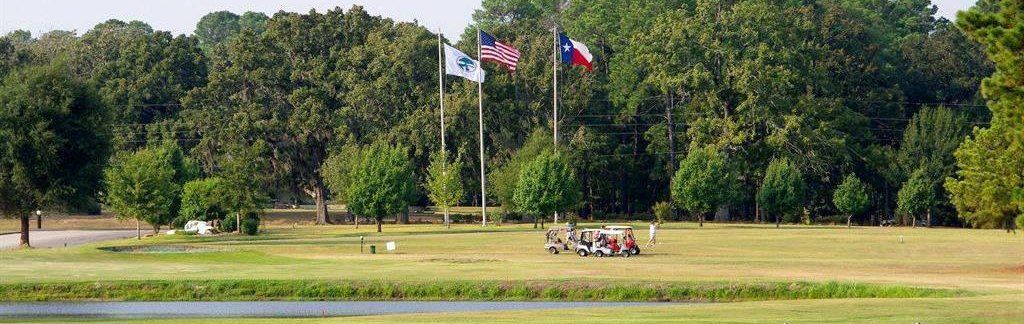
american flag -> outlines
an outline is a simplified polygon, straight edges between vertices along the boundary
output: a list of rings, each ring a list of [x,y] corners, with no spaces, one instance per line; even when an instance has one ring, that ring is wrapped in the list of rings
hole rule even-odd
[[[521,53],[512,46],[499,42],[497,42],[493,36],[483,31],[480,32],[481,59],[492,61],[504,66],[511,71],[515,71],[520,54]]]

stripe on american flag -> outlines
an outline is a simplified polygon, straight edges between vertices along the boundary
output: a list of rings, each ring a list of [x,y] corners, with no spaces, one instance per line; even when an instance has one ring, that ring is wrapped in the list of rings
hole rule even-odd
[[[506,67],[511,71],[515,71],[521,53],[513,47],[495,40],[493,36],[481,31],[481,59],[493,61]]]

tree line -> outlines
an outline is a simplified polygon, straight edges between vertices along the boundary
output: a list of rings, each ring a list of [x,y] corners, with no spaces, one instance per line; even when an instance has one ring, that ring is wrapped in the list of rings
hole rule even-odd
[[[935,7],[927,0],[709,1],[586,1],[484,0],[472,21],[523,52],[515,74],[493,67],[484,88],[485,156],[491,203],[504,206],[506,217],[547,214],[550,205],[588,219],[641,217],[660,201],[673,207],[668,217],[757,221],[880,223],[1005,227],[1021,212],[1021,178],[1019,98],[1019,50],[1007,32],[1019,18],[1010,1],[982,0],[955,23],[935,16]],[[374,16],[357,6],[350,9],[276,14],[215,12],[201,18],[193,35],[173,35],[140,22],[106,21],[79,36],[74,31],[53,31],[37,36],[18,30],[0,38],[0,70],[5,86],[5,131],[32,143],[24,108],[56,109],[73,121],[77,106],[102,109],[96,140],[56,141],[58,146],[90,145],[87,167],[65,189],[44,190],[27,203],[34,206],[61,205],[79,210],[97,210],[104,192],[103,170],[140,151],[174,146],[197,170],[195,179],[218,178],[250,193],[249,207],[292,196],[317,205],[317,223],[331,222],[327,202],[359,204],[355,166],[385,161],[396,166],[377,174],[399,177],[402,200],[374,212],[392,214],[403,205],[479,205],[479,179],[475,85],[455,79],[444,80],[448,152],[440,152],[436,35],[417,24]],[[552,120],[551,27],[579,36],[595,54],[594,72],[564,67],[559,75],[560,121]],[[32,103],[22,97],[36,75],[49,75],[82,94],[69,102],[67,91]],[[519,189],[528,186],[568,192],[568,201],[552,205]],[[3,164],[4,190],[18,190],[21,174],[19,162]],[[465,51],[476,45],[475,25],[450,41]],[[559,122],[560,148],[550,147],[553,122]],[[10,140],[9,157],[29,147]],[[565,188],[537,185],[571,177]],[[549,171],[535,179],[521,179],[538,168]],[[5,215],[18,216],[22,207],[3,207]],[[435,194],[431,188],[455,188],[454,193]],[[57,123],[42,123],[36,129],[57,128]]]

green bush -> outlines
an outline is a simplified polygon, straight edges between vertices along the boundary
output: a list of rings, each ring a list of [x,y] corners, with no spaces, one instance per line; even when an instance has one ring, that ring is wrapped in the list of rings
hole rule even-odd
[[[260,224],[260,220],[258,216],[254,215],[249,215],[241,222],[242,232],[248,235],[254,235],[258,234],[258,229]]]
[[[671,215],[672,207],[670,203],[665,201],[656,203],[652,207],[652,212],[657,222],[662,223],[667,219],[671,219]]]
[[[1016,218],[1016,228],[1019,229],[1024,230],[1024,215],[1018,215]]]
[[[228,233],[233,232],[237,230],[236,217],[234,214],[228,216],[220,222],[219,227],[220,232],[224,233]]]
[[[182,190],[181,207],[179,217],[184,219],[184,221],[192,220],[211,221],[223,219],[227,213],[223,200],[226,183],[220,178],[215,178],[217,177],[191,181],[185,184]]]

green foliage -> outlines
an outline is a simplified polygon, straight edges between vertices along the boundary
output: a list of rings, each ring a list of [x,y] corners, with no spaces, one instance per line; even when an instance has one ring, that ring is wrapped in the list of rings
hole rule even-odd
[[[775,216],[777,224],[783,217],[792,222],[793,217],[799,216],[798,212],[803,202],[803,192],[804,188],[803,175],[788,159],[773,159],[767,168],[761,186],[756,198],[760,207],[766,216]]]
[[[698,217],[703,223],[704,215],[715,210],[720,206],[729,202],[732,198],[732,191],[736,180],[726,164],[724,156],[713,147],[709,146],[692,150],[680,164],[679,168],[676,172],[672,182],[671,192],[676,204]]]
[[[443,151],[438,153],[435,153],[428,168],[428,178],[426,186],[430,200],[438,207],[447,210],[457,204],[464,194],[463,185],[461,179],[461,172],[463,168],[461,159],[456,158],[454,162],[448,161],[448,153]]]
[[[181,223],[190,220],[199,220],[204,221],[223,220],[229,211],[227,209],[223,201],[227,190],[225,181],[220,178],[214,177],[198,180],[194,180],[186,183],[183,187],[181,197],[181,210],[178,218],[182,219]]]
[[[376,142],[360,150],[360,156],[352,167],[352,171],[349,178],[351,182],[347,194],[348,200],[347,209],[355,215],[369,217],[376,219],[379,233],[381,230],[381,223],[384,216],[395,215],[407,210],[412,193],[415,188],[412,168],[406,154],[406,148],[399,146],[393,146],[384,142]]]
[[[155,31],[147,24],[137,21],[126,22],[112,19],[97,25],[83,35],[70,54],[80,74],[98,84],[100,97],[110,108],[118,124],[115,140],[117,151],[128,151],[168,140],[178,140],[177,133],[183,133],[187,130],[173,120],[180,110],[181,99],[189,91],[206,83],[207,77],[207,65],[196,38],[183,35],[175,36],[167,31]]]
[[[535,129],[527,139],[525,144],[520,148],[506,161],[500,166],[491,171],[487,180],[491,190],[502,205],[506,212],[518,210],[514,196],[517,189],[522,168],[540,154],[549,148],[552,141],[551,135],[540,129]]]
[[[278,300],[308,300],[312,301],[333,300],[467,300],[518,301],[541,300],[577,301],[661,301],[684,302],[688,301],[725,302],[764,300],[866,298],[928,298],[968,296],[972,294],[960,290],[906,287],[902,286],[836,282],[766,282],[750,283],[734,282],[604,283],[582,285],[577,283],[553,281],[508,282],[488,281],[430,281],[426,282],[307,280],[273,280],[232,279],[228,280],[203,280],[175,281],[165,280],[98,282],[63,282],[39,284],[3,284],[0,288],[0,298],[12,301],[56,301],[110,299],[128,299],[141,301],[222,300],[251,300],[255,301]]]
[[[652,212],[655,217],[655,219],[658,223],[662,223],[666,220],[670,220],[672,215],[672,205],[668,202],[658,202],[652,206]]]
[[[984,44],[988,58],[995,64],[995,72],[982,82],[982,93],[992,114],[990,128],[975,128],[972,137],[967,139],[957,150],[955,155],[959,169],[954,177],[947,178],[945,186],[961,218],[973,226],[983,228],[1009,227],[1014,218],[1023,214],[1020,191],[1024,190],[1024,112],[1021,108],[1024,104],[1024,94],[1020,89],[1024,87],[1024,35],[1019,31],[1024,22],[1024,16],[1018,0],[992,0],[981,2],[970,10],[959,13],[957,22],[970,38]]]
[[[219,231],[222,233],[229,233],[233,232],[237,230],[237,217],[234,213],[227,216],[220,222],[219,227]]]
[[[833,195],[833,204],[840,213],[851,217],[854,215],[860,214],[866,211],[870,205],[867,186],[854,174],[849,174],[836,189]]]
[[[103,166],[110,154],[109,115],[97,95],[95,88],[74,78],[65,62],[58,62],[45,66],[17,69],[3,78],[0,84],[0,213],[4,217],[26,217],[30,211],[42,208],[67,209],[92,203],[101,186]]]
[[[257,215],[253,214],[249,214],[241,221],[242,233],[250,236],[258,234],[260,223],[260,219]]]
[[[320,171],[324,179],[325,183],[331,192],[333,203],[344,203],[348,201],[347,194],[352,184],[351,179],[354,166],[358,165],[360,156],[358,147],[349,145],[331,153],[325,161]]]
[[[574,172],[567,158],[558,152],[544,151],[522,166],[513,199],[518,212],[519,211],[541,217],[558,212],[564,212],[579,205],[581,197],[579,184]]]
[[[175,171],[173,167],[165,157],[161,149],[155,148],[149,148],[115,158],[110,167],[105,171],[105,180],[107,187],[105,193],[105,203],[118,214],[119,219],[132,219],[149,223],[156,233],[161,226],[168,224],[175,216],[173,209],[181,188],[175,181]]]
[[[898,211],[914,217],[921,215],[930,211],[934,206],[937,199],[936,194],[936,184],[928,175],[926,169],[922,167],[914,171],[909,179],[904,184],[898,193],[897,199]]]

